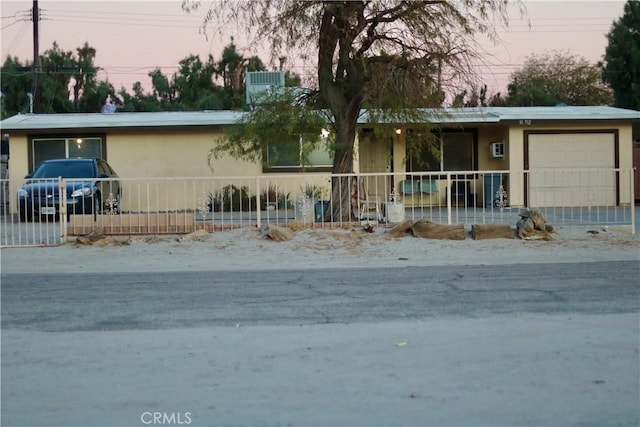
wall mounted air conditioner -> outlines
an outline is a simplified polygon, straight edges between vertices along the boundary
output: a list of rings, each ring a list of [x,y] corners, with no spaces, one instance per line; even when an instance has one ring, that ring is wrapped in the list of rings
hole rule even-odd
[[[493,158],[504,158],[505,153],[504,144],[503,142],[494,142],[490,143],[490,156]]]

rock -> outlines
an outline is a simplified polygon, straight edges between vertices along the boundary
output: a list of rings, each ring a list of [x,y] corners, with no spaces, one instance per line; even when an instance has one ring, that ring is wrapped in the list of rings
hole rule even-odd
[[[531,219],[533,226],[535,230],[547,230],[546,224],[546,220],[543,213],[537,209],[530,209],[532,210],[527,210],[519,214],[520,217],[526,219]]]
[[[211,234],[207,231],[202,229],[200,229],[193,232],[180,237],[179,241],[183,242],[186,241],[198,241],[200,242],[205,241],[211,238]]]
[[[553,238],[552,231],[553,233],[553,227],[546,223],[546,219],[541,211],[537,209],[532,209],[520,213],[521,218],[517,223],[517,234],[519,238],[526,240],[552,240]]]
[[[535,228],[535,224],[531,218],[521,218],[517,224],[517,233],[518,237],[524,240],[553,240],[553,236],[551,233],[552,227],[545,226],[545,230],[539,230]]]
[[[393,227],[388,233],[391,237],[401,237],[405,236],[411,231],[413,224],[413,220],[409,219],[406,220]]]
[[[365,224],[362,228],[364,232],[369,233],[373,233],[375,230],[373,225],[369,223]]]
[[[452,240],[465,240],[465,232],[463,224],[453,225],[445,225],[431,222],[427,220],[422,219],[417,221],[413,224],[412,231],[414,236],[433,239]]]
[[[284,227],[273,226],[269,226],[266,230],[266,236],[273,241],[279,242],[291,240],[295,235],[294,231],[288,228]]]
[[[101,247],[106,246],[118,246],[127,245],[129,244],[127,240],[123,239],[119,239],[112,236],[109,236],[95,242],[92,244],[95,246]]]
[[[77,237],[75,243],[81,245],[92,245],[97,242],[103,239],[104,239],[104,235],[99,231],[92,231],[92,232],[85,236],[83,236]]]
[[[476,224],[472,225],[471,232],[472,237],[476,240],[493,239],[499,238],[514,239],[515,234],[513,228],[506,224]]]

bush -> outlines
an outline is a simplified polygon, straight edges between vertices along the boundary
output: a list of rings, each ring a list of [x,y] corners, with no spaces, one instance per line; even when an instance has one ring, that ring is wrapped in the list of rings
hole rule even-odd
[[[262,210],[266,209],[268,204],[277,205],[279,201],[281,196],[281,192],[279,192],[277,185],[270,184],[265,188],[263,189],[260,198],[260,206]]]
[[[249,211],[253,209],[253,197],[249,194],[249,190],[247,186],[243,186],[239,188],[234,185],[229,185],[224,187],[221,191],[216,192],[209,195],[209,205],[210,211],[219,211],[221,210],[226,212],[233,211]]]
[[[281,209],[290,209],[292,205],[291,197],[290,193],[279,192],[279,197],[278,208]]]
[[[301,185],[301,192],[312,200],[320,200],[322,195],[322,189],[319,185],[315,184],[305,184],[304,188]]]

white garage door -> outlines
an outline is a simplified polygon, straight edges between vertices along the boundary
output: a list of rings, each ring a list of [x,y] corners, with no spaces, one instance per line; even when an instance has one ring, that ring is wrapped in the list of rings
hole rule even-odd
[[[613,133],[579,133],[575,134],[529,134],[529,168],[531,172],[529,183],[529,207],[538,207],[610,206],[615,205],[616,195],[615,174],[612,170],[615,166],[615,137]]]

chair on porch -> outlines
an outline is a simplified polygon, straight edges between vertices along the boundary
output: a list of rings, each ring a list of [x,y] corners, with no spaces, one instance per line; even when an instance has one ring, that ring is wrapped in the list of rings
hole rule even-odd
[[[379,222],[384,222],[381,206],[382,203],[379,196],[368,193],[366,183],[363,177],[359,177],[354,180],[352,193],[353,209],[354,213],[357,213],[357,219],[361,221],[365,219],[370,221],[369,212],[375,212],[375,219]]]

